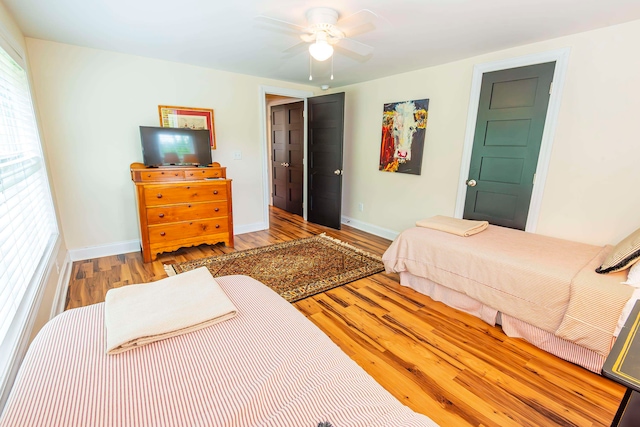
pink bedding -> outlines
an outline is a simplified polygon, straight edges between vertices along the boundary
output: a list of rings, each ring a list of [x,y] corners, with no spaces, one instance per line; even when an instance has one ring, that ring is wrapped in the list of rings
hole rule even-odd
[[[412,411],[389,394],[315,326],[287,302],[261,283],[245,276],[229,276],[216,279],[238,309],[236,317],[213,326],[117,355],[105,355],[103,303],[65,312],[47,324],[32,343],[23,363],[0,421],[0,426],[241,426],[316,427],[320,421],[329,421],[336,427],[359,426],[437,426],[428,418]]]
[[[392,244],[382,257],[387,272],[405,272],[427,279],[463,294],[487,306],[565,339],[573,341],[602,355],[608,354],[612,337],[621,311],[634,290],[629,286],[620,284],[624,279],[619,273],[599,275],[593,271],[611,249],[610,246],[601,247],[533,234],[507,228],[490,225],[485,231],[467,238],[435,230],[418,227],[405,230]]]

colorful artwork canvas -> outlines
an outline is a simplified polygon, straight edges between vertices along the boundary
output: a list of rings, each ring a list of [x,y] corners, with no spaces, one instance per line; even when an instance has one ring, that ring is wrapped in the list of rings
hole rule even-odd
[[[417,100],[384,104],[382,126],[382,135],[379,170],[389,172],[395,172],[420,175],[424,148],[428,111],[429,99]]]

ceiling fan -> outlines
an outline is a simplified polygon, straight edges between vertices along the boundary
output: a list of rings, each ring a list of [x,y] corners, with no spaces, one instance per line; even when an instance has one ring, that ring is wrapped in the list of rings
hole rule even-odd
[[[373,22],[378,18],[376,14],[367,9],[363,9],[342,19],[335,9],[320,7],[311,9],[306,12],[307,25],[301,25],[265,16],[257,16],[258,20],[274,26],[280,30],[286,30],[287,33],[299,36],[302,41],[284,52],[294,53],[307,47],[311,56],[318,61],[325,61],[334,54],[334,46],[361,57],[367,57],[373,53],[373,47],[355,40],[351,37],[376,29]]]

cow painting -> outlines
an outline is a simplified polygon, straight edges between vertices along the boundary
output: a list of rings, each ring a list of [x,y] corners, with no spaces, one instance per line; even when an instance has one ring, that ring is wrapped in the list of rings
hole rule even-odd
[[[429,99],[409,101],[385,104],[383,111],[382,136],[379,170],[383,171],[416,174],[420,176],[428,112]]]

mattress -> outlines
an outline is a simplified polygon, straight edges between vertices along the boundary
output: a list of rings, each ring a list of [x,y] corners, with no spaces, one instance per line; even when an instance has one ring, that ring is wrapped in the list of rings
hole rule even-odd
[[[260,282],[243,275],[215,278],[239,311],[236,317],[204,329],[158,342],[117,355],[105,354],[104,304],[97,304],[64,312],[49,322],[34,339],[22,364],[0,421],[0,426],[267,426],[314,427],[326,420],[336,427],[359,426],[437,426],[433,421],[403,405],[377,383],[322,332],[292,306]]]

